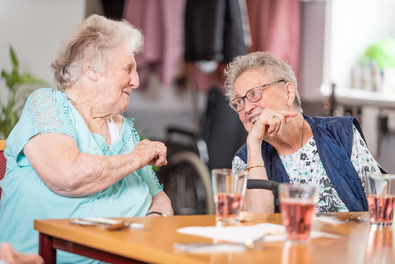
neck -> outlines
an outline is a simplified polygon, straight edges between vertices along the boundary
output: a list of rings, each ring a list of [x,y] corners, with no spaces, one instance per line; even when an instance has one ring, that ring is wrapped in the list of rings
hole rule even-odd
[[[108,143],[109,133],[108,125],[105,117],[95,116],[94,112],[94,108],[91,106],[89,98],[83,93],[74,92],[65,90],[67,91],[64,91],[68,94],[68,98],[72,104],[80,114],[87,126],[89,130],[93,133],[101,135]]]
[[[308,124],[304,119],[302,114],[300,114],[292,121],[285,125],[284,131],[282,135],[274,138],[267,142],[275,148],[279,155],[288,155],[294,153],[300,149],[311,137],[309,132],[310,128]]]

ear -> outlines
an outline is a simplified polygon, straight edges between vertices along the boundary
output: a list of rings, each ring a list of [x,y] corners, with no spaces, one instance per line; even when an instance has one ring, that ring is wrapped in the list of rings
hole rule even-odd
[[[285,85],[284,90],[285,88],[285,93],[287,97],[287,105],[290,106],[294,104],[295,94],[295,89],[294,85],[290,82],[287,82]]]
[[[95,82],[97,81],[99,76],[98,77],[98,73],[93,69],[93,65],[92,67],[89,62],[84,62],[84,72],[88,78]]]

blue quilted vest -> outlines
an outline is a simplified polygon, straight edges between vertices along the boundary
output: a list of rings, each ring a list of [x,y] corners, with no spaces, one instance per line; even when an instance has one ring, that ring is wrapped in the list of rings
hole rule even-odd
[[[353,137],[353,124],[357,129],[365,141],[360,125],[356,118],[350,117],[311,117],[304,115],[305,120],[310,124],[317,147],[319,156],[329,178],[333,186],[342,200],[350,211],[367,211],[368,209],[366,197],[365,197],[360,179],[350,160],[352,151]],[[262,147],[262,154],[269,181],[272,180],[280,183],[289,181],[288,175],[276,150],[270,145],[263,140]],[[245,143],[234,155],[239,157],[247,164],[247,149]],[[383,174],[385,172],[380,168]]]

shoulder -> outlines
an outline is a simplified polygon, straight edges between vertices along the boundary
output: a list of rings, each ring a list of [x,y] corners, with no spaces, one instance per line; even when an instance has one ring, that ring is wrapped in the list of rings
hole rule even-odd
[[[247,148],[246,144],[243,144],[236,152],[234,156],[239,158],[245,161],[247,160]]]
[[[341,134],[345,133],[348,134],[352,134],[353,124],[358,130],[358,131],[362,133],[358,120],[355,118],[350,116],[328,117],[310,117],[305,115],[305,120],[309,123],[313,130],[320,131],[326,131],[333,134]]]
[[[60,98],[66,100],[65,95],[63,92],[57,91],[51,88],[40,88],[31,93],[27,100],[28,103],[35,102],[45,102],[56,101]]]
[[[353,121],[357,121],[354,117],[348,116],[328,117],[311,117],[304,115],[305,119],[311,124],[319,126],[321,125],[337,127],[346,125],[350,125],[350,126],[355,122]]]

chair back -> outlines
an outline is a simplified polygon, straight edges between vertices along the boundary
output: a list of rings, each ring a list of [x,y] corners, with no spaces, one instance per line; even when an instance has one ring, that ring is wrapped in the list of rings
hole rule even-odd
[[[3,152],[6,147],[6,140],[0,140],[0,180],[2,180],[5,174],[6,168],[6,160]],[[0,200],[1,198],[2,190],[0,186]]]

